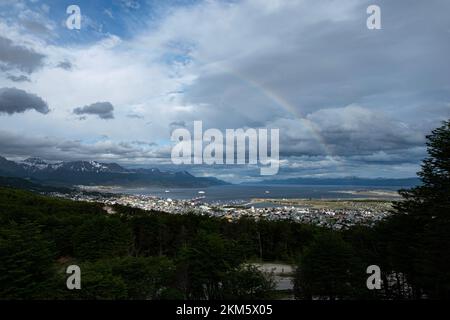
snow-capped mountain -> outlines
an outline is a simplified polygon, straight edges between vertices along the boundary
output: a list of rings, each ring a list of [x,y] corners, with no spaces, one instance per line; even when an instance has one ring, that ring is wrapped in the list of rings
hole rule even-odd
[[[19,163],[20,164],[25,168],[32,170],[42,170],[47,168],[49,164],[42,160],[42,159],[34,157],[30,157],[32,158],[28,158]]]
[[[119,165],[114,163],[102,163],[94,161],[76,161],[74,162],[65,162],[57,163],[50,166],[54,170],[66,170],[76,172],[93,172],[98,173],[102,172],[109,173],[123,173],[130,172]]]
[[[150,169],[127,169],[115,163],[104,163],[93,161],[47,162],[39,158],[32,157],[19,162],[10,161],[0,156],[0,176],[29,178],[53,184],[72,185],[84,184],[89,185],[121,185],[144,186],[158,185],[188,187],[224,184],[224,182],[214,178],[198,178],[185,171],[179,172],[163,172],[156,168]]]
[[[24,170],[32,172],[45,171],[51,171],[64,170],[76,172],[93,172],[97,173],[102,172],[130,172],[119,165],[114,163],[102,163],[95,161],[82,161],[62,162],[50,163],[46,162],[40,158],[32,157],[19,162],[19,164]]]

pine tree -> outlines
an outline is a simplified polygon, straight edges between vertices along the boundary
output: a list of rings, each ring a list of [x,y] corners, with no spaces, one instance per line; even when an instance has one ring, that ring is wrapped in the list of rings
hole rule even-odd
[[[404,199],[394,204],[397,214],[392,220],[401,228],[408,228],[411,234],[410,239],[402,239],[409,242],[401,245],[407,248],[412,256],[411,269],[407,271],[409,280],[415,289],[417,297],[423,296],[431,298],[450,298],[450,120],[443,122],[442,126],[433,130],[431,135],[427,136],[427,148],[428,156],[423,162],[421,170],[418,174],[422,181],[422,185],[408,190],[402,190],[400,193]]]
[[[32,223],[25,223],[21,225],[14,223],[0,227],[0,299],[26,299],[47,298],[47,293],[53,284],[53,276],[54,274],[52,244],[43,237],[40,227]]]

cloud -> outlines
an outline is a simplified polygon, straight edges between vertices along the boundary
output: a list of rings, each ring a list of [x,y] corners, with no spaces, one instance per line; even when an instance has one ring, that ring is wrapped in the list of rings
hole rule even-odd
[[[177,120],[179,121],[174,121],[169,124],[170,129],[172,130],[176,128],[185,128],[186,126],[186,122],[181,120]]]
[[[154,142],[147,142],[145,141],[135,140],[130,143],[141,146],[146,146],[153,147],[158,146],[158,144]]]
[[[87,143],[77,140],[62,139],[57,137],[51,137],[39,135],[33,136],[10,131],[0,130],[0,155],[13,158],[35,156],[45,159],[58,161],[63,160],[89,160],[116,161],[122,163],[137,163],[157,161],[158,154],[153,149],[156,145],[156,143],[139,141],[120,141],[102,140],[91,143]]]
[[[137,114],[131,113],[126,115],[127,118],[136,119],[144,119],[144,116]]]
[[[111,9],[104,9],[103,13],[109,17],[110,19],[114,19],[114,16]]]
[[[275,1],[241,1],[238,5],[212,1],[176,12],[163,23],[160,31],[166,37],[192,44],[192,49],[187,54],[192,61],[189,70],[196,73],[195,79],[184,88],[184,104],[196,106],[192,113],[201,114],[217,127],[221,126],[261,124],[276,117],[305,116],[320,109],[342,107],[357,103],[375,111],[391,111],[394,107],[398,116],[404,118],[406,122],[420,124],[431,105],[449,100],[449,88],[444,84],[449,82],[450,64],[436,61],[446,61],[445,52],[450,51],[450,42],[446,41],[450,26],[447,21],[444,25],[437,21],[445,20],[445,13],[435,1],[411,4],[405,1],[381,1],[383,16],[383,30],[376,32],[365,27],[366,9],[371,1]],[[410,113],[410,109],[420,104],[420,113]],[[418,20],[416,12],[423,12],[425,18]],[[450,4],[446,3],[446,8],[450,10]]]
[[[73,111],[74,114],[79,115],[96,115],[101,119],[114,119],[114,115],[113,113],[114,109],[113,105],[109,102],[98,102],[82,107],[75,108]]]
[[[307,119],[313,122],[318,130],[322,138],[335,154],[341,155],[370,154],[373,152],[396,150],[403,150],[424,145],[425,141],[424,135],[416,130],[414,127],[403,122],[392,118],[382,111],[376,111],[356,105],[352,105],[342,108],[337,108],[323,109],[308,115]]]
[[[30,78],[24,75],[20,75],[18,76],[10,74],[8,74],[7,73],[6,78],[14,82],[29,82],[31,81]]]
[[[68,71],[72,70],[73,66],[71,62],[66,60],[64,61],[62,61],[57,64],[57,67]]]
[[[446,56],[450,49],[449,35],[450,23],[446,15],[450,8],[450,2],[435,1],[421,2],[378,0],[382,10],[382,30],[368,30],[365,23],[367,5],[372,4],[370,0],[278,1],[254,0],[230,1],[168,1],[167,10],[157,11],[157,19],[147,19],[148,2],[141,2],[141,10],[131,10],[137,1],[116,0],[113,21],[102,10],[95,12],[87,6],[82,13],[103,27],[104,33],[96,33],[89,27],[80,33],[58,27],[53,29],[51,21],[28,14],[24,17],[7,12],[6,5],[0,13],[0,35],[9,40],[8,46],[38,53],[45,56],[32,66],[17,62],[7,64],[0,56],[0,67],[12,74],[27,74],[25,69],[33,69],[32,82],[21,82],[27,90],[46,98],[50,105],[59,107],[49,115],[35,122],[34,113],[26,113],[18,119],[0,116],[0,128],[13,130],[25,125],[30,136],[38,135],[61,136],[73,148],[63,156],[88,157],[94,146],[84,143],[106,132],[111,141],[103,144],[105,150],[121,141],[145,141],[150,137],[160,145],[153,155],[170,161],[169,130],[180,125],[190,128],[194,120],[202,120],[205,128],[280,128],[281,175],[324,175],[337,173],[344,175],[413,175],[423,153],[424,136],[450,114],[450,65]],[[198,172],[215,172],[224,176],[248,178],[258,173],[258,169],[230,167],[221,172],[211,167],[198,167]],[[51,40],[42,34],[25,32],[25,19],[42,22],[59,35]],[[84,112],[91,102],[98,101],[99,96],[121,110]],[[107,117],[120,119],[127,131],[109,121],[101,121]],[[0,87],[7,87],[14,79],[0,76]],[[61,69],[65,60],[77,67],[68,72]],[[62,21],[52,6],[52,20]],[[77,117],[67,117],[79,105]],[[148,121],[137,121],[137,116],[152,120],[150,126]],[[91,118],[83,122],[74,120]],[[179,6],[171,3],[187,3]]]
[[[32,49],[28,48],[24,46],[16,45],[10,39],[0,36],[0,69],[5,70],[10,70],[17,69],[24,72],[29,73],[33,72],[43,65],[43,61],[45,57],[45,55],[36,52]]]
[[[39,21],[31,20],[26,19],[28,20],[23,20],[21,21],[21,25],[29,32],[34,33],[40,35],[47,36],[51,35],[52,31],[50,27],[43,23]]]
[[[403,157],[403,161],[409,161],[410,157],[407,151],[424,145],[425,141],[424,134],[412,126],[390,116],[384,112],[378,112],[356,105],[352,105],[341,108],[322,109],[308,115],[307,117],[294,119],[286,118],[275,119],[267,124],[269,128],[280,128],[280,155],[285,158],[299,156],[329,156],[346,158],[360,155],[360,159],[380,159],[384,151],[386,157],[395,152],[397,161]]]
[[[138,1],[134,0],[122,0],[121,2],[122,4],[125,8],[135,10],[140,8],[140,3]]]
[[[10,115],[16,113],[22,113],[28,110],[34,109],[38,112],[44,114],[48,114],[49,110],[47,103],[43,99],[38,96],[16,88],[0,88],[0,113],[6,113]]]

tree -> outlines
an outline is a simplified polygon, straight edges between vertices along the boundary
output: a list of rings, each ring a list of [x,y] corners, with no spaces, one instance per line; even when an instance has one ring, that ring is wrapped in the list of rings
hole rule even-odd
[[[178,260],[178,267],[179,273],[182,277],[181,282],[184,288],[185,296],[191,299],[216,299],[220,298],[221,292],[221,284],[226,273],[234,268],[238,267],[242,261],[242,256],[239,252],[239,249],[234,241],[224,239],[218,234],[212,233],[208,233],[202,230],[195,238],[190,245],[183,247],[180,252],[180,256]]]
[[[81,272],[81,290],[65,290],[65,299],[77,299],[100,300],[122,300],[128,297],[127,285],[124,279],[113,273],[111,262],[107,260],[101,260],[94,262],[87,262],[80,264]]]
[[[54,253],[52,251],[53,244],[43,238],[40,227],[32,223],[25,223],[21,225],[14,223],[0,227],[0,299],[16,299],[45,298],[45,296],[51,288],[54,273],[53,262]]]
[[[132,244],[131,232],[128,226],[118,218],[109,216],[100,215],[85,221],[75,232],[73,241],[74,245],[75,257],[80,259],[93,260],[105,258],[109,258],[126,255]]]
[[[114,259],[110,261],[111,268],[113,276],[120,276],[127,288],[127,299],[154,299],[165,298],[169,288],[173,289],[175,276],[175,265],[171,260],[165,257],[126,257]]]
[[[260,270],[255,266],[249,265],[243,265],[226,273],[222,285],[223,292],[221,298],[226,299],[240,299],[244,300],[259,299],[269,299],[274,298],[273,293],[275,286],[275,282],[273,276],[273,274],[265,273]]]
[[[365,285],[364,275],[365,269],[360,267],[361,265],[353,253],[351,246],[346,242],[342,238],[338,233],[331,231],[327,231],[318,235],[315,240],[305,251],[301,258],[294,281],[294,289],[296,297],[306,299],[311,299],[317,297],[330,300],[351,298],[355,296],[358,287]]]
[[[431,132],[427,137],[427,148],[428,156],[423,162],[421,170],[418,174],[422,181],[422,185],[400,192],[404,200],[395,203],[395,214],[391,220],[406,226],[412,231],[408,239],[403,239],[404,243],[400,247],[408,246],[409,252],[412,258],[408,259],[410,267],[405,270],[409,282],[413,286],[416,299],[422,295],[432,298],[446,299],[450,298],[450,209],[450,119]]]

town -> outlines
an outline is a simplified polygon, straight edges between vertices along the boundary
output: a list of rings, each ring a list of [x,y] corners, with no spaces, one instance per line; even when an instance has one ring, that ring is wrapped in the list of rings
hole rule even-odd
[[[370,226],[388,216],[391,208],[391,202],[382,200],[299,200],[284,201],[275,199],[255,199],[249,203],[237,201],[223,203],[219,202],[207,203],[204,196],[186,200],[164,198],[148,195],[110,194],[77,192],[69,194],[53,193],[53,196],[66,198],[77,201],[104,203],[104,210],[111,214],[115,214],[114,205],[121,205],[141,209],[146,211],[163,212],[174,214],[193,214],[204,215],[221,218],[232,221],[245,217],[257,220],[261,219],[272,220],[288,220],[294,222],[310,224],[331,228],[336,230],[345,229],[357,224]],[[290,205],[283,205],[286,201]]]

